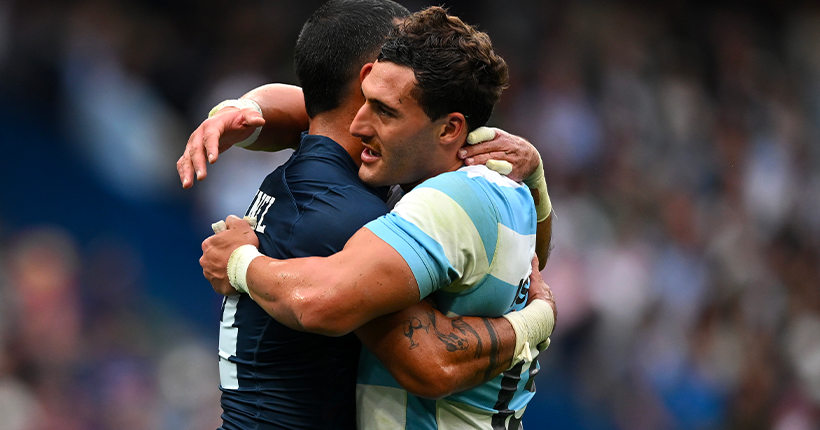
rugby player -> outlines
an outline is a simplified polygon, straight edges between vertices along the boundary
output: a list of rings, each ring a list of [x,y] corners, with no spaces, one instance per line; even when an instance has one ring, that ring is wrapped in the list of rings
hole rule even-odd
[[[528,263],[536,254],[536,218],[539,230],[550,224],[545,183],[533,191],[482,166],[464,167],[458,153],[470,131],[485,124],[507,80],[506,64],[493,51],[488,37],[438,8],[430,8],[406,19],[383,47],[378,61],[361,69],[361,91],[365,99],[349,130],[364,141],[359,176],[371,185],[402,184],[407,193],[393,211],[356,232],[341,251],[327,258],[301,258],[284,261],[262,256],[256,248],[260,242],[249,225],[235,217],[227,219],[228,230],[204,241],[201,263],[208,279],[222,295],[245,291],[275,319],[293,329],[340,337],[354,330],[377,358],[365,353],[359,367],[359,424],[368,428],[403,428],[409,419],[420,428],[449,428],[468,424],[476,428],[516,428],[534,389],[532,378],[537,368],[529,347],[544,343],[551,330],[552,306],[541,301],[539,318],[533,320],[527,310],[507,316],[517,335],[512,369],[476,388],[435,401],[408,394],[397,382],[396,372],[383,366],[417,348],[414,338],[421,330],[438,331],[434,317],[427,325],[411,317],[403,324],[382,324],[406,317],[406,309],[432,293],[441,310],[453,315],[500,316],[522,308],[528,297],[529,276],[539,271]],[[473,331],[483,323],[491,339],[496,333],[491,319],[477,318]],[[411,343],[401,354],[390,339],[402,336]],[[532,199],[541,200],[537,212]]]

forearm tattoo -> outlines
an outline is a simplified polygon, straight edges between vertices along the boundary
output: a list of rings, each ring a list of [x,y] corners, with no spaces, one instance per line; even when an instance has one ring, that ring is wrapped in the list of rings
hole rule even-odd
[[[411,344],[409,349],[414,349],[419,345],[414,341],[413,337],[415,333],[415,330],[419,330],[423,329],[425,332],[429,332],[428,330],[428,326],[425,326],[417,317],[412,317],[404,323],[404,335],[409,339]]]
[[[490,340],[490,346],[489,363],[484,375],[483,381],[487,381],[493,378],[499,359],[498,355],[499,355],[500,346],[498,338],[496,334],[494,326],[488,318],[481,318],[488,332]]]
[[[450,320],[452,329],[450,334],[442,333],[437,327],[436,316],[434,312],[426,312],[430,322],[426,324],[416,317],[412,317],[404,323],[404,334],[410,341],[410,350],[419,346],[414,337],[420,329],[429,334],[431,326],[436,336],[449,352],[462,351],[468,350],[470,345],[469,335],[474,336],[476,340],[474,358],[482,358],[484,343],[482,338],[475,328],[468,323],[461,317]],[[482,381],[490,380],[496,372],[499,361],[500,343],[494,327],[489,318],[481,318],[487,330],[490,343],[490,349],[488,358],[489,362],[488,366],[484,373]]]

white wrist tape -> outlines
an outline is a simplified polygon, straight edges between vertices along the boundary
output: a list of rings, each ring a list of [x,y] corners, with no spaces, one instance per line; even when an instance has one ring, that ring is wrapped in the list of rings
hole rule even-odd
[[[240,293],[248,293],[247,279],[246,278],[248,268],[253,259],[262,255],[254,245],[242,245],[233,251],[229,259],[227,267],[227,273],[230,284]]]
[[[533,354],[531,350],[531,345],[535,345],[539,351],[541,343],[546,343],[544,348],[549,345],[548,341],[554,327],[554,315],[553,310],[549,303],[543,300],[535,299],[521,311],[511,312],[503,316],[510,322],[516,335],[516,347],[513,360],[513,365],[521,361],[533,361]]]
[[[523,181],[531,190],[538,190],[539,201],[536,207],[537,221],[540,222],[544,221],[550,214],[552,210],[551,202],[549,197],[543,169],[543,163],[539,158],[539,164],[536,170]]]
[[[212,108],[208,115],[209,118],[213,117],[218,111],[225,107],[235,107],[241,110],[242,109],[249,108],[254,109],[263,116],[261,108],[255,101],[248,99],[231,99],[221,102]],[[263,126],[258,126],[249,137],[242,141],[233,145],[244,148],[254,143],[261,132]]]

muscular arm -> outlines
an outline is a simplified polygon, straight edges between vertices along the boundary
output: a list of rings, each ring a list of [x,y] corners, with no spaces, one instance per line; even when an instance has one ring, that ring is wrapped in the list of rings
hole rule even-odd
[[[539,262],[538,269],[539,271],[544,269],[551,250],[552,226],[553,213],[551,213],[544,221],[537,223],[536,238],[536,246],[535,250]]]
[[[461,316],[448,318],[432,306],[428,299],[399,312],[379,317],[354,331],[364,344],[383,364],[400,385],[412,394],[429,398],[439,398],[475,387],[493,378],[511,366],[516,344],[516,336],[511,324],[504,318],[490,318]],[[545,283],[537,269],[538,263],[537,258],[532,261],[533,270],[530,276],[528,305],[532,300],[540,299],[550,304],[554,320],[556,319],[555,304],[550,287]]]
[[[384,364],[398,382],[410,392],[425,397],[437,398],[468,389],[496,376],[511,364],[516,338],[509,322],[502,318],[491,319],[474,317],[447,318],[426,302],[418,302],[418,287],[410,269],[398,253],[367,229],[361,229],[348,243],[343,251],[327,258],[304,258],[281,261],[259,256],[251,262],[247,275],[250,295],[273,317],[291,328],[331,335],[340,335],[353,330]],[[206,276],[219,294],[236,293],[225,278],[225,262],[232,251],[243,243],[257,245],[255,235],[245,221],[229,216],[227,230],[204,241],[201,263]],[[544,288],[548,289],[534,265],[530,280],[532,296],[544,296]]]
[[[193,179],[204,180],[207,176],[207,166],[217,161],[220,154],[250,136],[258,126],[264,126],[256,141],[245,149],[261,151],[276,151],[297,146],[302,132],[309,128],[309,118],[306,112],[302,90],[298,87],[284,84],[266,84],[248,92],[241,98],[255,101],[262,109],[262,117],[253,109],[223,108],[212,117],[205,120],[190,136],[183,153],[177,162],[177,170],[184,189],[193,186]],[[484,164],[490,159],[503,160],[512,164],[511,178],[519,181],[530,174],[538,164],[538,151],[525,139],[495,128],[497,134],[492,140],[474,145],[465,146],[459,155],[467,165]]]
[[[263,151],[277,151],[288,148],[296,148],[300,141],[301,133],[309,129],[309,118],[305,109],[303,92],[300,87],[282,84],[269,84],[255,88],[241,97],[255,101],[260,106],[265,122],[262,131],[256,141],[245,149]]]
[[[510,367],[516,343],[515,334],[510,323],[503,318],[457,317],[449,319],[425,300],[402,311],[377,318],[356,330],[356,334],[367,348],[383,363],[400,385],[413,394],[429,398],[441,398],[453,393],[469,389],[489,380]]]
[[[281,323],[291,328],[331,336],[339,336],[351,332],[374,318],[409,307],[420,300],[418,286],[411,270],[405,261],[396,250],[367,229],[361,228],[347,243],[342,251],[329,257],[318,257],[278,260],[263,256],[255,258],[247,269],[247,281],[249,293],[256,302]],[[226,281],[225,292],[229,292],[233,289]],[[229,245],[230,250],[236,249],[234,245]]]
[[[190,188],[193,184],[193,179],[204,180],[207,176],[207,166],[216,162],[221,153],[250,136],[259,125],[263,128],[256,141],[246,148],[253,150],[276,151],[297,146],[302,132],[308,129],[309,121],[305,108],[303,94],[301,88],[295,86],[282,84],[268,84],[252,90],[243,96],[258,103],[262,111],[263,117],[255,109],[227,107],[221,109],[211,117],[206,119],[189,137],[185,150],[177,162],[177,169],[183,188]]]

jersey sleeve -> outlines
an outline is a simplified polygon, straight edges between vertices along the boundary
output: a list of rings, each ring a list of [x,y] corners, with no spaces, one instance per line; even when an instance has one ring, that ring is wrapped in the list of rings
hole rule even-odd
[[[397,204],[392,212],[369,223],[365,226],[380,238],[397,250],[409,265],[419,285],[420,297],[425,297],[438,289],[456,290],[468,288],[487,273],[489,265],[488,251],[494,247],[497,236],[497,214],[492,205],[481,195],[482,191],[475,189],[466,181],[460,180],[458,175],[442,175],[427,181],[404,196]]]

